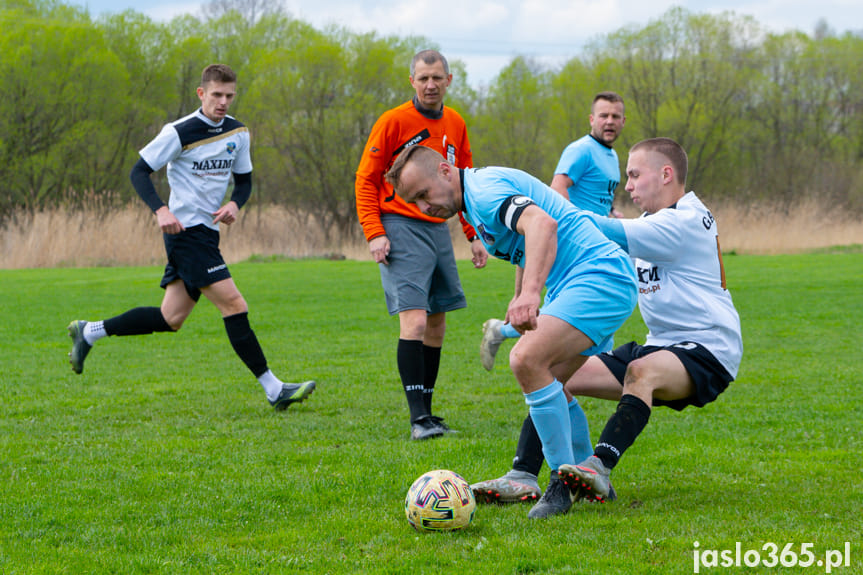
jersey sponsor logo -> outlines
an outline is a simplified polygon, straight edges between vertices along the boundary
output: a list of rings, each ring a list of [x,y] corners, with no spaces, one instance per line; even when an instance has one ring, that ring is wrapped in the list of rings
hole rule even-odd
[[[399,155],[403,151],[408,148],[420,143],[425,140],[430,138],[431,135],[428,129],[424,129],[410,138],[394,151],[393,155],[393,159]]]
[[[658,268],[654,266],[650,268],[643,268],[641,267],[637,268],[637,272],[639,281],[640,283],[659,282]]]
[[[702,222],[706,230],[710,230],[712,226],[715,221],[715,219],[711,212],[707,211],[707,215],[702,219]]]
[[[645,285],[639,287],[639,294],[647,295],[659,291],[661,288],[660,280],[657,266],[647,268],[637,267],[636,271],[637,273],[639,283]]]
[[[486,244],[490,246],[495,243],[495,239],[486,229],[483,224],[479,224],[479,225],[476,229],[477,231],[483,239]]]
[[[196,171],[230,170],[234,161],[233,159],[217,159],[215,160],[194,161],[192,169]]]

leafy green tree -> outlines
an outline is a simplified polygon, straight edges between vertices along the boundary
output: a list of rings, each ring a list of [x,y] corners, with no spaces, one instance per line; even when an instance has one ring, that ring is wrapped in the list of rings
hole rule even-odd
[[[548,126],[551,104],[549,85],[551,75],[532,61],[521,57],[515,57],[489,87],[488,96],[474,120],[474,126],[469,126],[475,165],[501,165],[521,169],[545,180],[541,172],[544,166],[543,153],[548,147]]]
[[[625,132],[627,141],[659,136],[672,137],[684,146],[690,157],[689,187],[702,189],[705,196],[736,185],[734,177],[726,177],[731,144],[746,127],[742,120],[744,108],[757,67],[757,41],[761,32],[753,19],[727,13],[720,15],[695,15],[681,8],[673,8],[641,30],[622,30],[608,36],[606,40],[594,47],[596,61],[602,61],[606,75],[615,75],[627,102],[628,122]]]
[[[64,201],[84,201],[85,191],[96,192],[115,190],[119,186],[118,169],[122,154],[111,148],[114,128],[129,101],[116,95],[115,87],[126,82],[124,71],[117,58],[107,49],[101,31],[91,23],[87,14],[64,6],[50,7],[31,5],[0,11],[0,27],[5,31],[0,37],[0,82],[3,86],[7,112],[0,116],[0,132],[5,140],[15,145],[3,145],[0,154],[0,174],[7,189],[0,201],[0,215],[7,216],[17,209],[34,210]]]

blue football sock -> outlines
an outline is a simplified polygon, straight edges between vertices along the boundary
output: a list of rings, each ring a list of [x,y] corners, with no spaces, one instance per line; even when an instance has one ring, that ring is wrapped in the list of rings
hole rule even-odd
[[[583,461],[593,454],[593,448],[590,439],[588,422],[584,412],[575,397],[568,405],[572,435],[572,446],[575,464]]]
[[[575,464],[572,449],[572,430],[569,411],[562,384],[555,379],[550,385],[533,392],[524,394],[526,403],[528,404],[531,418],[543,445],[543,453],[551,469],[556,471],[561,464]]]
[[[505,323],[501,328],[501,333],[504,337],[508,339],[519,338],[521,335],[517,330],[508,323]]]

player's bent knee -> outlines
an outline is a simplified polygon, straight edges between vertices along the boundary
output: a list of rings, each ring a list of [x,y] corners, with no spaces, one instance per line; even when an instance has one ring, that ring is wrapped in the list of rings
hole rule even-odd
[[[649,363],[642,358],[631,361],[627,367],[624,382],[624,394],[628,390],[653,391],[655,387],[655,377]]]
[[[517,345],[511,350],[509,358],[510,367],[513,374],[524,390],[524,383],[535,379],[538,373],[542,371],[534,358],[531,357],[531,354],[525,353]]]

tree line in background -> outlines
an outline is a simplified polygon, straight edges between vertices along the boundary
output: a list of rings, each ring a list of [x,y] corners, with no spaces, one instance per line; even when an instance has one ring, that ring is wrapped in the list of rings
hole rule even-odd
[[[367,136],[379,114],[413,95],[407,80],[410,57],[430,43],[420,37],[383,37],[332,27],[321,30],[292,17],[274,0],[211,0],[199,13],[160,23],[132,10],[94,20],[84,9],[45,0],[0,0],[0,81],[5,109],[0,118],[0,220],[42,209],[92,207],[109,210],[137,198],[127,176],[140,148],[155,136],[162,125],[195,110],[200,105],[195,93],[203,66],[216,61],[230,64],[239,74],[239,95],[230,113],[248,125],[253,135],[254,205],[280,204],[316,218],[332,234],[359,234],[354,205],[354,174]],[[733,14],[705,15],[674,8],[642,27],[627,27],[599,38],[560,68],[549,69],[526,57],[516,57],[486,86],[472,87],[456,54],[448,54],[455,79],[446,99],[467,121],[476,165],[502,165],[523,169],[549,182],[564,145],[588,132],[587,116],[595,92],[617,90],[626,100],[627,124],[616,146],[624,164],[627,147],[644,138],[664,135],[678,140],[690,154],[689,187],[710,201],[769,202],[785,208],[811,197],[860,215],[863,208],[863,34],[837,35],[821,24],[812,36],[799,32],[770,34],[751,18]],[[163,171],[155,177],[164,199],[168,194]]]

